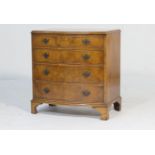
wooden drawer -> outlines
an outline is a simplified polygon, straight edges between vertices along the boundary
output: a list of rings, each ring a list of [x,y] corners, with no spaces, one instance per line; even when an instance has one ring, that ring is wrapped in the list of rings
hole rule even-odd
[[[77,49],[90,49],[88,48],[95,49],[102,48],[103,50],[104,44],[104,35],[61,35],[43,34],[33,34],[32,37],[32,42],[33,48],[38,47],[47,47],[60,48]]]
[[[76,50],[63,50],[45,49],[34,49],[33,52],[33,61],[36,62],[51,63],[55,64],[59,63],[70,64],[103,64],[104,58],[104,52],[102,51],[94,51]]]
[[[49,80],[57,82],[81,82],[99,83],[103,82],[104,78],[103,73],[103,66],[90,66],[72,65],[34,65],[34,79],[41,80]]]
[[[74,84],[68,84],[56,83],[41,81],[34,81],[34,97],[42,99],[55,100],[64,100],[78,102],[79,101],[86,102],[99,102],[103,101],[103,85],[92,85]]]

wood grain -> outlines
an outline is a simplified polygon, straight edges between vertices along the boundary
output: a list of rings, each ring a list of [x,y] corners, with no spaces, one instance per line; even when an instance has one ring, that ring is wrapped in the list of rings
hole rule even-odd
[[[104,75],[104,82],[105,90],[106,90],[104,94],[105,102],[107,104],[111,104],[112,101],[117,98],[120,97],[120,32],[118,31],[108,34],[105,40],[106,45],[105,48],[105,58]]]
[[[33,62],[47,63],[56,64],[85,64],[83,65],[92,64],[103,64],[104,56],[104,51],[96,50],[66,50],[60,49],[62,50],[54,49],[48,49],[44,48],[42,49],[33,49]]]
[[[76,65],[78,66],[72,65],[51,65],[47,64],[43,65],[35,64],[34,67],[34,79],[39,80],[49,80],[55,82],[66,82],[71,83],[69,82],[78,83],[103,83],[104,79],[104,70],[103,66],[85,66],[87,65],[83,66]]]
[[[69,102],[103,102],[103,92],[104,88],[103,85],[99,85],[83,84],[71,84],[57,83],[42,81],[34,81],[35,98],[46,99],[61,100],[65,100]],[[47,89],[48,91],[45,90]],[[86,91],[86,95],[85,93]]]
[[[62,35],[44,34],[33,34],[32,39],[33,47],[48,47],[59,48],[76,49],[95,49],[104,48],[104,39],[105,39],[104,35],[71,35]],[[44,40],[47,40],[45,43]]]

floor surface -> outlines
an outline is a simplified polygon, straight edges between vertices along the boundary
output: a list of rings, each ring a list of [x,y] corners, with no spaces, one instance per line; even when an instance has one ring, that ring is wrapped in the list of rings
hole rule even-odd
[[[110,114],[110,119],[107,121],[101,121],[98,113],[94,110],[90,108],[86,107],[74,107],[64,106],[50,107],[45,104],[38,107],[39,113],[35,115],[30,113],[30,101],[32,97],[32,84],[30,79],[24,80],[1,80],[0,83],[0,129],[5,129],[9,130],[14,129],[57,129],[61,130],[70,129],[78,129],[76,130],[85,129],[92,130],[96,129],[100,130],[106,130],[129,129],[127,130],[136,129],[144,130],[147,129],[155,129],[155,77],[151,77],[147,75],[136,75],[132,76],[124,76],[122,82],[122,95],[123,101],[122,111],[118,112],[111,109]]]

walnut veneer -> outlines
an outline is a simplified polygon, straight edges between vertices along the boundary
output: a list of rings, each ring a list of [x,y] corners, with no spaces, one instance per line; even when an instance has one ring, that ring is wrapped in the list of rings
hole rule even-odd
[[[120,85],[120,30],[112,30],[114,31],[96,32],[72,32],[50,31],[32,31],[32,46],[33,68],[33,97],[31,105],[32,113],[37,113],[37,106],[43,103],[46,103],[50,105],[86,105],[96,109],[101,115],[101,119],[106,120],[109,118],[109,107],[113,104],[115,110],[119,111],[121,108]]]

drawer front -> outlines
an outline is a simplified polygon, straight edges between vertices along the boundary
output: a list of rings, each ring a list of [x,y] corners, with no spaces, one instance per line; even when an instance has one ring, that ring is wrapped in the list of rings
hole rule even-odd
[[[103,50],[104,44],[104,35],[59,35],[41,34],[33,34],[32,36],[32,40],[33,48],[38,47],[45,47],[62,48],[80,49],[95,48],[102,48]]]
[[[34,49],[33,52],[33,61],[36,62],[50,63],[57,64],[55,63],[68,64],[103,64],[104,58],[104,52],[102,51],[92,51],[70,50],[61,50],[43,49]]]
[[[76,82],[80,83],[81,82],[99,83],[103,82],[104,78],[103,73],[103,66],[98,67],[94,66],[90,66],[66,65],[34,65],[34,79],[39,80],[50,80],[56,82]]]
[[[79,101],[84,102],[99,102],[103,101],[103,86],[89,85],[70,84],[54,83],[42,81],[35,81],[34,84],[34,96],[35,98],[57,100],[63,100],[79,102]]]

